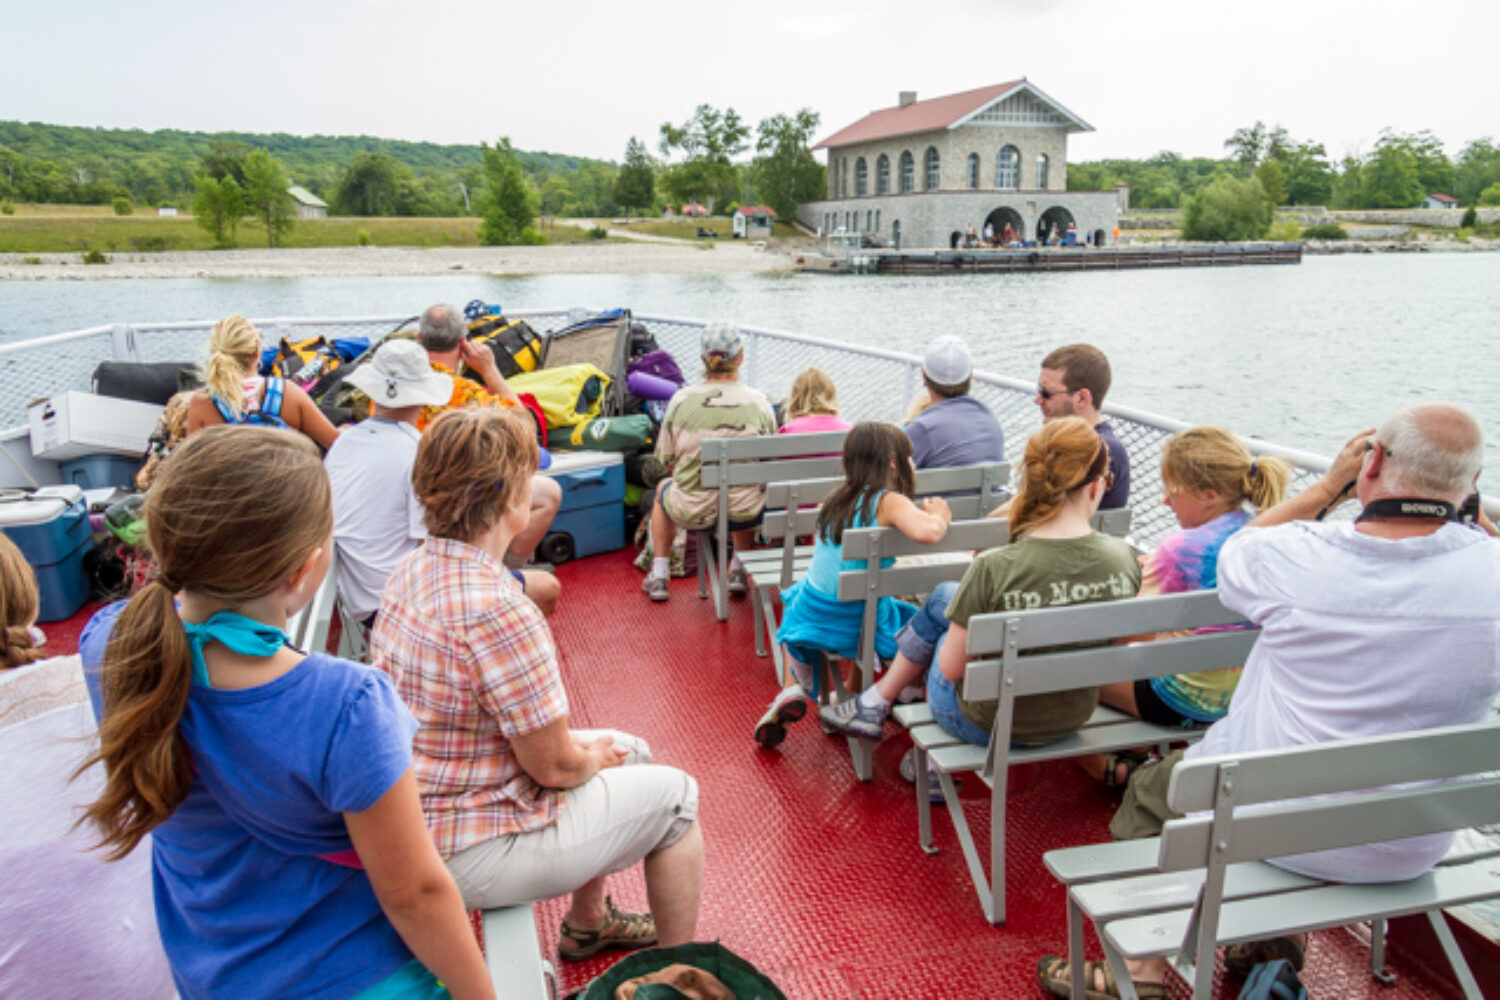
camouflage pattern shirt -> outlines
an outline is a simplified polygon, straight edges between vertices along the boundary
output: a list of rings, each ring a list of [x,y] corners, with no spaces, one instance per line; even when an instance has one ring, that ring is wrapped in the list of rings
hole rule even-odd
[[[663,506],[674,522],[697,531],[713,526],[716,515],[717,492],[701,488],[701,442],[708,438],[755,436],[776,434],[775,414],[766,396],[755,389],[730,381],[710,381],[680,389],[669,402],[656,445],[656,455],[672,469],[672,485],[663,496]],[[730,488],[728,502],[730,520],[750,520],[761,512],[764,501],[763,486],[749,485]]]

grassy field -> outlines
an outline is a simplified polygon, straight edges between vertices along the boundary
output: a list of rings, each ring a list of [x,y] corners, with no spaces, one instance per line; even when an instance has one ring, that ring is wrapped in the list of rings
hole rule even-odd
[[[717,233],[717,239],[724,240],[733,238],[733,222],[728,216],[714,216],[709,218],[687,219],[650,219],[634,220],[628,225],[611,226],[617,229],[627,229],[631,232],[693,240],[700,238],[697,234],[700,227]],[[788,223],[774,221],[772,234],[776,237],[792,237],[803,235]],[[610,225],[606,220],[601,224]]]
[[[113,253],[213,250],[213,239],[191,216],[161,217],[143,211],[130,216],[116,216],[108,206],[16,205],[14,215],[0,215],[0,253],[58,253],[94,251]],[[320,219],[298,219],[282,245],[293,248],[354,246],[361,245],[427,247],[478,246],[478,218],[333,217]],[[539,229],[551,244],[589,241],[585,230],[554,223]],[[237,245],[242,248],[258,248],[267,246],[264,227],[248,218],[237,229]]]

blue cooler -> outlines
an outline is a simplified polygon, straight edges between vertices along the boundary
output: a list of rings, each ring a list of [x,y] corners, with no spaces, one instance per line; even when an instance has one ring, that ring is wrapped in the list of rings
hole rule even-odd
[[[113,487],[130,486],[141,463],[139,456],[124,456],[113,454],[93,454],[59,463],[63,480],[67,483],[78,486],[86,490]]]
[[[624,499],[625,481],[623,457],[620,453],[591,451],[561,452],[554,451],[552,465],[541,473],[556,479],[562,490],[561,506],[549,533],[538,547],[537,558],[555,564],[599,553],[621,549],[626,545]]]
[[[66,485],[41,488],[13,499],[0,499],[0,528],[18,547],[36,574],[40,590],[40,622],[50,622],[71,618],[88,599],[89,583],[82,562],[93,540],[86,505],[81,487]]]

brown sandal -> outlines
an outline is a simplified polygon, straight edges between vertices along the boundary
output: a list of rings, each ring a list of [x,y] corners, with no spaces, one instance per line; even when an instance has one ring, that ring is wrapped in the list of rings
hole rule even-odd
[[[1118,1000],[1120,993],[1114,975],[1106,962],[1092,961],[1084,963],[1085,997],[1089,1000]],[[1039,960],[1037,970],[1041,987],[1055,996],[1071,997],[1068,958],[1048,955]],[[1165,982],[1133,981],[1132,983],[1140,1000],[1165,1000],[1166,994]],[[1097,984],[1103,989],[1094,989]]]
[[[1104,773],[1103,778],[1107,788],[1125,790],[1131,777],[1139,768],[1152,760],[1152,754],[1126,750],[1104,756]],[[1123,777],[1120,776],[1123,768]]]
[[[657,940],[656,926],[650,913],[625,912],[615,908],[609,896],[605,899],[606,915],[597,927],[590,929],[575,928],[564,919],[560,929],[559,955],[563,960],[574,961],[587,958],[607,948],[634,949],[654,945]]]

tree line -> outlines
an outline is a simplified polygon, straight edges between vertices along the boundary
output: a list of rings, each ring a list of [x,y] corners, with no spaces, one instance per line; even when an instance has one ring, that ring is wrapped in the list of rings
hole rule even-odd
[[[1226,178],[1256,179],[1272,206],[1306,205],[1345,209],[1411,208],[1421,205],[1429,194],[1440,193],[1455,197],[1461,206],[1500,205],[1500,146],[1489,136],[1471,141],[1451,160],[1440,143],[1428,130],[1414,133],[1384,130],[1372,150],[1362,155],[1347,155],[1335,165],[1321,143],[1294,139],[1284,128],[1259,122],[1236,130],[1225,142],[1226,158],[1185,158],[1167,151],[1145,160],[1108,160],[1068,165],[1068,187],[1073,190],[1106,190],[1118,183],[1130,184],[1130,207],[1137,209],[1182,208],[1211,183]]]

